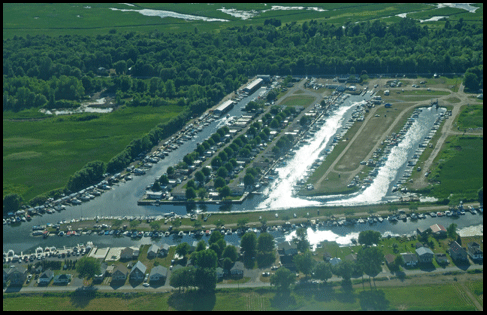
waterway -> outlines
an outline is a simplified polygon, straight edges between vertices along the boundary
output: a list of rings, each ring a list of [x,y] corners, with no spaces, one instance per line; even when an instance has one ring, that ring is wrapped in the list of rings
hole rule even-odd
[[[335,111],[327,119],[310,144],[302,147],[287,165],[279,170],[279,178],[264,195],[252,196],[240,205],[208,205],[196,206],[205,211],[228,211],[261,210],[300,207],[304,205],[314,206],[368,204],[384,201],[395,178],[399,176],[410,155],[414,153],[417,144],[429,130],[440,111],[424,110],[401,143],[392,153],[386,165],[382,168],[373,184],[368,188],[354,196],[337,196],[330,198],[300,199],[291,195],[291,186],[309,167],[321,150],[330,145],[330,140],[343,126],[350,116],[353,108],[372,95],[367,94],[363,96],[351,96]],[[190,206],[165,205],[161,206],[138,206],[136,201],[143,196],[146,187],[166,171],[167,167],[175,164],[196,148],[196,143],[201,142],[226,123],[230,117],[222,117],[212,123],[190,141],[186,142],[164,159],[148,170],[146,176],[134,176],[133,180],[116,186],[95,199],[77,206],[70,206],[64,211],[33,218],[32,222],[26,222],[14,227],[5,225],[3,231],[3,250],[12,249],[17,252],[31,250],[38,246],[70,246],[91,241],[100,246],[125,246],[129,244],[151,243],[149,237],[136,241],[126,238],[116,238],[109,236],[88,235],[76,237],[61,237],[36,238],[29,236],[33,225],[41,225],[75,218],[101,216],[154,216],[169,212],[183,215],[192,210]],[[336,235],[351,238],[362,229],[373,229],[385,233],[402,234],[409,233],[417,227],[427,227],[434,223],[443,223],[446,227],[453,218],[432,218],[412,223],[400,223],[392,224],[388,221],[374,226],[359,225],[327,229]],[[231,117],[242,115],[241,109],[250,101],[255,99],[264,92],[266,88],[261,88],[235,105],[229,113]],[[459,227],[465,227],[477,224],[482,221],[478,217],[468,214],[457,219]],[[161,238],[155,243],[176,243],[182,241],[192,241],[192,237],[186,236],[182,238]],[[225,236],[226,240],[231,243],[238,243],[238,236],[234,234]],[[277,238],[285,236],[279,232],[273,232]]]

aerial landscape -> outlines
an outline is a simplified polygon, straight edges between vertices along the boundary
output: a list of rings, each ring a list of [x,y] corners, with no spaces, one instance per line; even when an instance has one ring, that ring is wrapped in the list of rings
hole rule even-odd
[[[311,4],[219,3],[39,3],[29,4],[3,3],[3,309],[15,311],[48,310],[197,310],[211,311],[406,310],[483,311],[483,3],[315,3]]]

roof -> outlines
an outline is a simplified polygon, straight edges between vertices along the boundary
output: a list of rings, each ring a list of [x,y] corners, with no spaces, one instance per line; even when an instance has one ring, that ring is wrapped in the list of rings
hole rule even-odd
[[[480,249],[480,245],[478,243],[474,242],[470,242],[466,245],[470,248],[476,248]]]
[[[28,270],[25,267],[21,266],[16,266],[13,268],[11,268],[8,270],[7,271],[8,274],[13,274],[11,273],[17,272],[22,273],[22,274],[26,272]],[[52,271],[51,272],[52,274]]]
[[[177,264],[178,265],[174,265],[172,269],[172,273],[173,272],[179,269],[184,268],[184,266]]]
[[[386,256],[385,254],[385,259],[388,264],[390,264],[394,262],[395,258],[395,256],[391,254],[387,254]]]
[[[431,225],[430,227],[433,233],[445,232],[446,233],[447,231],[445,227],[439,224],[433,224],[435,225]]]
[[[285,241],[287,242],[282,242],[278,244],[278,250],[286,250],[284,251],[291,249],[297,249],[297,244],[293,243],[289,241]]]
[[[224,112],[227,108],[233,104],[233,102],[231,99],[226,101],[216,108],[216,111],[219,111]]]
[[[350,254],[346,256],[345,259],[351,261],[352,261],[352,262],[357,260],[357,255],[355,254]]]
[[[115,274],[117,271],[122,273],[126,275],[128,272],[128,268],[123,265],[120,265],[116,266],[112,274]]]
[[[412,262],[418,262],[418,258],[415,254],[411,253],[401,253],[401,255],[405,263]]]
[[[230,270],[244,270],[244,266],[243,262],[237,261],[234,265]]]
[[[131,273],[135,271],[137,269],[141,271],[141,272],[145,274],[147,268],[144,264],[139,261],[137,261],[137,262],[133,267],[130,272]]]
[[[69,279],[67,280],[71,279],[71,275],[67,274],[60,274],[54,277],[54,281],[58,280]]]
[[[249,84],[247,85],[246,89],[251,90],[256,86],[262,82],[263,82],[263,79],[262,78],[258,78],[256,79]]]
[[[340,263],[341,261],[341,259],[339,258],[333,257],[335,258],[331,258],[329,262],[330,262],[330,264],[334,266]]]
[[[151,269],[150,276],[151,278],[154,275],[159,274],[165,277],[167,277],[167,268],[164,267],[160,265],[156,266]]]
[[[419,247],[421,248],[417,248],[416,251],[417,255],[421,256],[427,254],[434,255],[434,254],[429,248],[423,247]]]
[[[165,245],[164,243],[160,249],[167,250],[165,251],[169,250],[170,246],[170,245],[165,243]]]
[[[158,250],[159,252],[159,247],[156,245],[154,244],[149,248],[148,253],[149,253],[153,252],[157,254]]]
[[[38,277],[41,278],[51,278],[54,274],[52,270],[50,269],[49,269],[45,271]]]
[[[134,250],[129,247],[124,248],[121,252],[121,255],[133,255]]]
[[[449,248],[451,252],[456,253],[465,252],[465,249],[464,249],[455,241],[451,243],[450,244]]]

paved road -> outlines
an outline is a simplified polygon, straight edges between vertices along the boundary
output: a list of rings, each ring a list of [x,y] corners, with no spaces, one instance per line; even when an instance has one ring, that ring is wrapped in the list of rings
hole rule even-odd
[[[144,287],[140,285],[135,287],[131,285],[126,285],[118,287],[113,287],[109,285],[98,285],[100,286],[86,287],[86,290],[90,290],[94,288],[98,291],[106,291],[129,292],[137,291],[138,292],[168,292],[178,290],[168,285],[153,287]],[[74,291],[83,287],[81,286],[54,286],[50,287],[34,287],[10,288],[4,289],[4,294],[18,292],[25,293],[54,292],[59,292]],[[246,270],[245,276],[250,276],[255,279],[253,281],[241,284],[217,284],[217,288],[244,288],[269,287],[271,283],[259,281],[259,277],[261,270]],[[444,268],[429,270],[407,270],[404,272],[406,276],[411,276],[435,274],[439,274],[447,272],[454,272],[476,269],[483,269],[483,265],[479,265],[471,265],[467,268],[461,269],[455,266],[449,266]],[[383,271],[376,276],[379,277],[385,277],[389,278],[396,276],[388,271]],[[333,276],[329,281],[341,281],[340,277]],[[368,276],[364,276],[364,279],[368,279]],[[255,276],[250,275],[255,273]]]

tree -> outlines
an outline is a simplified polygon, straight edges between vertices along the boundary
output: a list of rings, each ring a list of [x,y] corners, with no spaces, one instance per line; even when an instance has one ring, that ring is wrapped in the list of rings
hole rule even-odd
[[[196,269],[195,276],[195,285],[201,290],[205,292],[210,292],[215,290],[216,286],[217,279],[216,274],[216,267],[214,268],[204,268],[200,266],[200,267]]]
[[[325,282],[332,277],[331,264],[327,262],[318,262],[314,268],[314,273],[313,278],[321,280]]]
[[[299,123],[300,123],[301,126],[304,126],[308,124],[308,120],[307,116],[305,116],[303,115],[300,119]]]
[[[197,252],[201,251],[206,250],[206,242],[204,240],[200,240],[197,244],[195,251],[196,252]]]
[[[194,176],[195,176],[196,182],[197,180],[200,184],[200,185],[204,184],[205,178],[205,176],[202,171],[197,171]]]
[[[160,182],[156,180],[153,185],[152,187],[152,191],[161,191],[161,187],[159,183]]]
[[[244,218],[240,219],[239,219],[237,223],[237,227],[240,228],[244,228],[248,222],[248,219]]]
[[[479,83],[478,76],[474,73],[470,72],[466,72],[464,78],[464,86],[468,89],[472,91],[477,91],[479,88]]]
[[[173,167],[171,166],[170,165],[167,169],[167,174],[170,175],[174,174],[175,171]]]
[[[246,174],[244,177],[244,185],[246,186],[250,186],[254,184],[255,179],[253,175],[251,174]]]
[[[186,254],[188,254],[190,250],[190,245],[188,243],[184,242],[182,243],[180,243],[176,248],[176,250],[175,250],[178,255],[182,257],[186,256]]]
[[[215,188],[219,188],[225,186],[226,182],[224,178],[220,177],[217,177],[214,181],[214,186]]]
[[[217,267],[217,263],[218,259],[216,252],[211,249],[205,249],[207,250],[197,251],[192,257],[195,265],[196,265],[200,268],[208,268],[213,269]]]
[[[203,200],[206,196],[207,191],[206,190],[204,187],[200,187],[202,188],[198,189],[198,196]]]
[[[295,255],[293,259],[294,264],[295,264],[297,269],[302,272],[307,276],[310,275],[313,269],[315,261],[312,256],[311,252],[309,250],[304,253],[299,255]]]
[[[448,226],[447,231],[447,233],[448,237],[452,239],[456,239],[457,235],[456,228],[457,230],[457,224],[453,223],[452,223]]]
[[[284,267],[280,267],[270,278],[270,284],[274,286],[279,290],[285,291],[289,290],[290,286],[295,283],[296,279],[296,277],[294,273],[293,273],[288,269]]]
[[[169,184],[169,180],[167,176],[168,175],[163,174],[165,175],[162,175],[159,179],[160,184],[164,185],[162,186],[167,186]]]
[[[220,197],[224,198],[231,195],[231,191],[229,187],[228,186],[225,186],[221,187],[219,191],[220,195]]]
[[[384,256],[380,248],[376,247],[368,247],[366,248],[362,248],[358,251],[357,256],[357,262],[362,266],[363,270],[369,277],[369,281],[371,286],[370,277],[374,278],[376,276],[380,273],[382,269],[381,265],[383,260],[384,260]]]
[[[79,274],[80,278],[81,277],[93,278],[95,275],[100,273],[101,263],[96,259],[92,257],[89,257],[85,256],[78,260],[76,264],[76,269]]]
[[[350,261],[346,260],[344,260],[337,265],[335,270],[337,275],[343,278],[344,281],[346,282],[350,281],[353,271],[353,265]]]
[[[361,231],[359,234],[358,242],[361,244],[365,245],[370,246],[373,244],[378,244],[380,240],[381,236],[380,232],[369,230],[365,231]]]
[[[232,262],[234,262],[237,260],[238,256],[236,247],[232,245],[227,245],[224,250],[222,254],[222,257],[231,259]]]
[[[195,181],[191,179],[191,180],[188,181],[186,185],[187,188],[193,188],[194,190],[195,186]]]
[[[217,176],[223,178],[227,177],[228,173],[227,169],[224,167],[220,167],[217,171]]]
[[[233,267],[234,261],[233,261],[228,257],[227,257],[223,259],[223,269],[227,270],[228,272]]]
[[[192,199],[196,198],[197,194],[196,196],[196,190],[195,192],[194,188],[190,187],[188,189],[187,187],[185,194],[187,199]]]
[[[188,266],[190,267],[186,267],[173,271],[171,274],[170,281],[170,285],[179,289],[180,291],[181,287],[184,287],[195,286],[195,278],[196,268],[192,266]]]
[[[260,234],[257,240],[257,249],[259,252],[266,253],[274,251],[274,237],[270,234],[265,232]]]
[[[20,207],[22,203],[22,198],[20,195],[16,194],[9,194],[4,197],[3,202],[3,211],[5,216],[8,212],[13,212],[19,210]]]
[[[220,233],[221,232],[217,230],[213,232],[212,232],[210,237],[208,241],[209,245],[210,245],[217,242],[219,240],[224,238],[224,236]]]
[[[257,238],[255,233],[253,232],[247,232],[242,236],[240,245],[245,254],[246,257],[251,257],[255,256],[256,249],[257,243]]]

